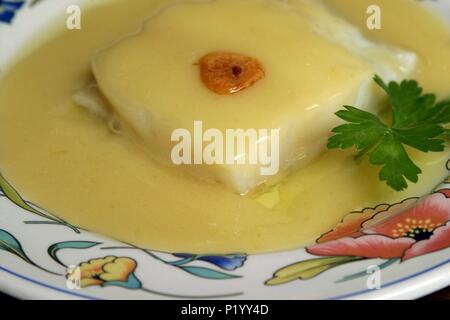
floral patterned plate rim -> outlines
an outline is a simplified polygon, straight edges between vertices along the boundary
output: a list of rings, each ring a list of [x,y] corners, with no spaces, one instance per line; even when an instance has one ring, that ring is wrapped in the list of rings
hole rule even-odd
[[[20,298],[51,299],[294,299],[366,299],[417,298],[450,285],[450,177],[431,194],[423,198],[410,198],[398,203],[380,205],[349,214],[334,228],[319,238],[313,245],[295,250],[263,255],[247,255],[239,252],[226,255],[199,255],[160,252],[137,247],[110,239],[82,230],[47,212],[21,196],[1,173],[0,167],[0,290]],[[4,68],[6,64],[29,38],[32,30],[40,28],[57,13],[64,12],[68,5],[85,1],[17,0],[0,0],[0,68]],[[443,12],[450,12],[450,3],[434,2],[430,4]]]

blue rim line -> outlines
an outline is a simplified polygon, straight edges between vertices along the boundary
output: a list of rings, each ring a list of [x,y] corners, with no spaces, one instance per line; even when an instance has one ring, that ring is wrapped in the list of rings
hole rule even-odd
[[[447,264],[450,263],[450,259],[447,260],[442,262],[434,266],[416,273],[411,275],[388,283],[382,286],[380,290],[411,279],[421,275],[429,272]],[[326,299],[327,300],[339,300],[357,296],[360,295],[371,292],[376,292],[377,290],[366,289],[364,290],[358,291],[353,293],[337,296]]]
[[[63,289],[50,285],[44,283],[25,276],[19,274],[15,272],[0,266],[0,270],[21,279],[32,283],[40,286],[60,292],[77,297],[85,299],[94,300],[101,300],[98,298],[86,295]]]
[[[21,279],[35,284],[50,289],[70,295],[86,299],[93,300],[99,300],[99,298],[94,297],[77,293],[52,286],[19,274],[0,266],[0,270]],[[449,263],[450,263],[450,259],[449,259],[434,266],[411,275],[391,282],[383,286],[380,290],[411,279],[436,269]],[[353,297],[375,291],[368,289],[367,289],[344,295],[337,296],[325,299],[326,300],[338,300]]]

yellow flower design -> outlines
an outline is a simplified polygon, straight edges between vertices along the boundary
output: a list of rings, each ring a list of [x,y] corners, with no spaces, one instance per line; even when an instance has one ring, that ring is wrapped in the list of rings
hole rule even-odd
[[[95,259],[80,264],[81,276],[81,287],[98,286],[114,285],[132,288],[140,288],[141,284],[134,275],[137,266],[137,262],[133,259],[126,257],[107,256],[107,257]]]

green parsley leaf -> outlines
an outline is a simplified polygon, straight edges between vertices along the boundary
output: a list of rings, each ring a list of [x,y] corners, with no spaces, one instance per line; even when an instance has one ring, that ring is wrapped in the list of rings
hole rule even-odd
[[[392,124],[388,125],[376,115],[351,106],[344,106],[345,110],[338,111],[336,115],[347,123],[332,129],[334,135],[328,140],[328,149],[344,149],[355,147],[358,151],[357,158],[367,155],[371,164],[382,166],[379,176],[381,181],[385,181],[389,186],[398,191],[408,188],[407,180],[416,183],[422,171],[410,158],[405,148],[405,144],[423,152],[439,152],[444,151],[446,142],[445,137],[450,137],[450,130],[443,127],[450,122],[450,100],[445,100],[436,104],[436,96],[432,94],[423,94],[423,90],[416,81],[391,82],[387,85],[379,76],[375,76],[374,80],[389,96],[392,109]]]

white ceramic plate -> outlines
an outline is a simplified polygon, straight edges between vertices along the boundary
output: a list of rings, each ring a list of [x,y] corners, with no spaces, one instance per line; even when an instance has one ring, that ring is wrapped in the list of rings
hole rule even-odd
[[[204,256],[159,252],[135,247],[80,230],[32,204],[32,199],[23,199],[2,176],[0,182],[0,290],[20,298],[138,299],[197,298],[280,299],[372,299],[417,298],[450,285],[450,179],[446,180],[434,193],[423,199],[408,199],[399,204],[382,205],[349,215],[334,230],[318,239],[316,245],[296,250],[264,255],[233,254],[221,256]],[[86,1],[64,0],[43,0],[39,1],[0,0],[0,70],[6,70],[10,62],[20,54],[20,49],[57,15],[64,14],[68,5]],[[423,229],[414,239],[397,238],[391,234],[397,223],[415,224]],[[437,1],[428,3],[450,21],[450,1]],[[384,221],[368,229],[364,227],[376,221]],[[381,289],[374,288],[379,280]],[[407,205],[414,209],[402,210]]]

